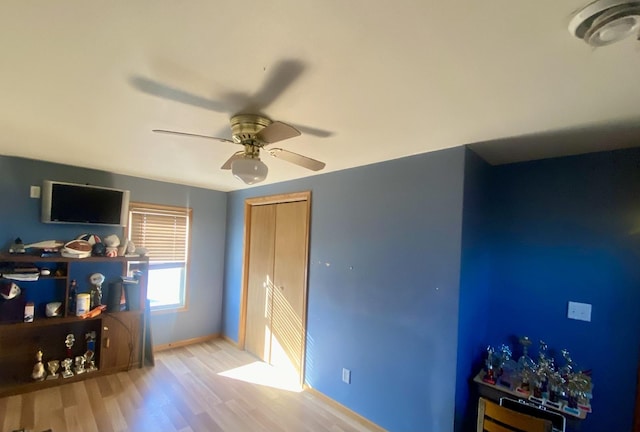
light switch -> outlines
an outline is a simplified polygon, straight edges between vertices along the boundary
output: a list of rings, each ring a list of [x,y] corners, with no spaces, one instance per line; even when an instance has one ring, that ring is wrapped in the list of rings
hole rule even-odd
[[[350,384],[351,382],[351,372],[349,369],[343,368],[342,373],[342,381],[347,384]]]
[[[591,318],[592,305],[591,304],[575,302],[570,301],[568,304],[568,318],[590,322]]]
[[[41,190],[39,186],[30,186],[30,198],[40,198],[41,192]]]

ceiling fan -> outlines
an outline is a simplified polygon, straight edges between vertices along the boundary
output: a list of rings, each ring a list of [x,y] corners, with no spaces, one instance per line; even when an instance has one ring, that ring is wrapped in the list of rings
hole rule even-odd
[[[220,167],[224,170],[231,170],[235,177],[250,185],[263,181],[267,176],[268,168],[260,158],[260,150],[264,150],[273,156],[314,171],[319,171],[325,167],[325,163],[281,148],[275,148],[263,149],[268,145],[301,135],[297,129],[285,123],[271,120],[264,116],[253,114],[239,114],[231,117],[232,140],[224,138],[168,130],[156,129],[152,132],[212,139],[219,141],[242,145],[244,149],[235,153]]]
[[[331,132],[305,126],[294,126],[278,121],[273,121],[261,113],[304,71],[304,64],[297,60],[284,60],[277,63],[260,90],[252,95],[237,93],[223,94],[221,100],[212,100],[139,76],[132,77],[131,84],[139,90],[143,92],[182,103],[219,112],[233,112],[230,122],[232,135],[231,139],[185,132],[160,129],[154,129],[153,132],[212,139],[223,142],[242,145],[244,149],[235,153],[220,167],[224,170],[231,170],[234,176],[248,184],[255,184],[265,180],[269,169],[260,158],[261,149],[273,156],[314,171],[319,171],[325,167],[325,163],[281,148],[265,148],[272,144],[301,135],[300,129],[307,134],[323,137],[331,136]]]

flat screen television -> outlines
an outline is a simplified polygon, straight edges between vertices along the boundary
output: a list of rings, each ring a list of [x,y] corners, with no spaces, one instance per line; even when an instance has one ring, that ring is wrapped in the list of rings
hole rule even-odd
[[[128,211],[130,191],[90,185],[86,185],[44,180],[41,196],[42,206],[41,218],[42,222],[47,223],[94,224],[116,226],[126,226],[128,217]]]

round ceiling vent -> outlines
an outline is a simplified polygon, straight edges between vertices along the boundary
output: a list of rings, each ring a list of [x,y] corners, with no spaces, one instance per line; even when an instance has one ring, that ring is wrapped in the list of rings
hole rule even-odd
[[[576,37],[583,40],[588,44],[595,47],[605,46],[619,41],[633,35],[640,36],[640,1],[620,0],[597,0],[577,12],[569,24],[569,31]]]

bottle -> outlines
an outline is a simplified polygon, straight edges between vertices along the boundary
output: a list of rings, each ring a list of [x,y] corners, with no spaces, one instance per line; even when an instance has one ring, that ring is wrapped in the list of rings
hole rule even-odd
[[[71,281],[69,289],[68,305],[68,309],[70,314],[75,315],[76,309],[77,283],[75,279]]]

